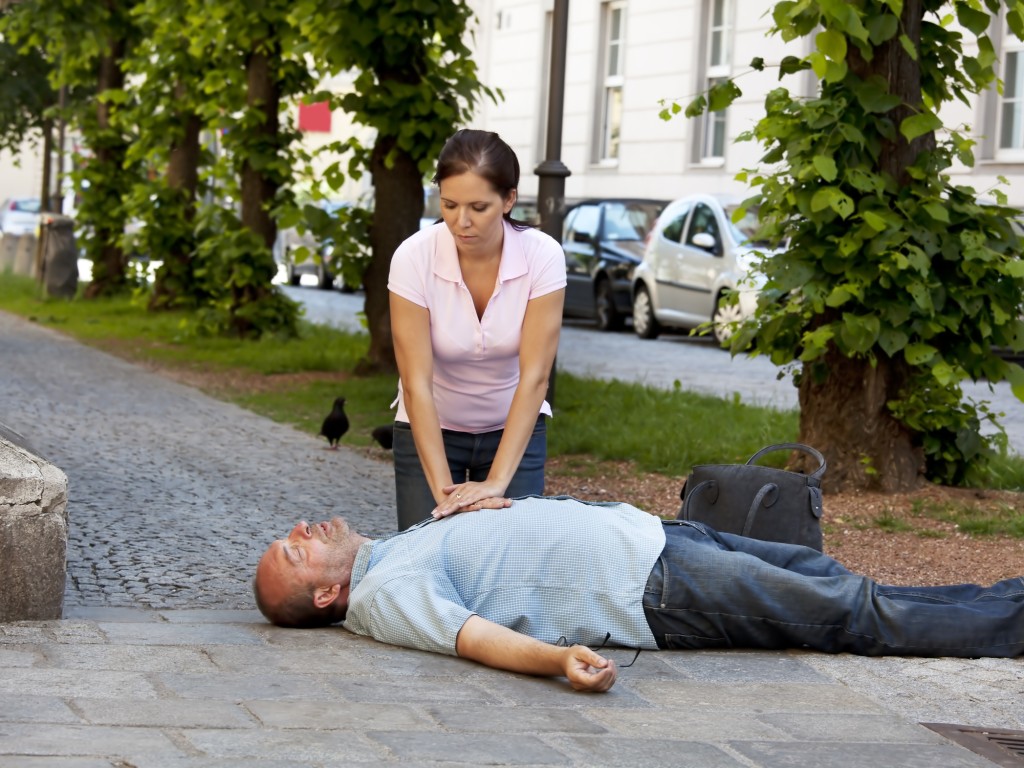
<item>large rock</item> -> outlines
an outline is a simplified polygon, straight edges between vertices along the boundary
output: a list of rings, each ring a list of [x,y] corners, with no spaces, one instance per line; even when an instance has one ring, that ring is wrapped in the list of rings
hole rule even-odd
[[[60,619],[62,614],[66,574],[66,558],[68,529],[67,506],[67,477],[62,471],[36,454],[19,434],[0,424],[0,622]]]

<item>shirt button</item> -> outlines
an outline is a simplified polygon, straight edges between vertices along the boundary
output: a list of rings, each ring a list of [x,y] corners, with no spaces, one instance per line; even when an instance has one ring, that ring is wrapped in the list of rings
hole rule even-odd
[[[661,606],[659,607],[663,609],[666,608],[666,604],[662,603],[659,605]]]

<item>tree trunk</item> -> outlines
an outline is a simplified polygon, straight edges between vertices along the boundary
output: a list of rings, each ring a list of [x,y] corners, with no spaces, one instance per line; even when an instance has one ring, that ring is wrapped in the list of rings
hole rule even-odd
[[[417,231],[424,207],[422,176],[415,162],[409,154],[401,150],[394,150],[393,162],[389,167],[385,160],[396,145],[395,138],[388,136],[378,136],[371,157],[371,172],[374,184],[374,216],[370,234],[372,258],[362,278],[366,295],[364,310],[366,314],[370,336],[370,345],[367,357],[359,365],[358,372],[393,372],[397,370],[390,324],[389,299],[387,284],[392,256],[400,243]]]
[[[124,218],[121,214],[119,228],[113,222],[117,220],[100,216],[94,234],[95,240],[99,245],[99,251],[94,260],[91,281],[84,295],[88,298],[119,293],[127,287],[127,260],[118,242],[124,230]],[[97,98],[98,139],[94,147],[93,161],[112,170],[111,177],[123,171],[127,143],[117,134],[111,125],[110,105],[102,98]],[[121,65],[126,47],[125,39],[109,40],[107,54],[99,60],[97,93],[101,96],[106,90],[123,90],[125,77]],[[121,210],[119,199],[112,210]],[[101,190],[92,190],[93,195],[100,194]]]
[[[241,218],[243,227],[255,234],[266,248],[265,253],[247,255],[252,267],[250,278],[242,280],[233,280],[231,290],[232,295],[231,312],[234,329],[239,335],[248,335],[258,329],[245,316],[244,308],[267,299],[273,292],[272,281],[276,266],[273,262],[272,249],[276,233],[276,223],[268,210],[278,190],[278,183],[255,164],[250,157],[245,156],[241,170]],[[250,54],[246,62],[247,80],[247,103],[249,108],[259,110],[263,115],[260,133],[265,146],[273,146],[278,142],[279,125],[280,91],[273,73],[278,60],[262,51],[275,46],[253,43],[254,52]]]
[[[819,449],[827,457],[828,469],[824,479],[824,488],[829,492],[853,490],[875,490],[888,493],[912,490],[919,485],[924,469],[924,452],[914,445],[914,435],[891,415],[885,404],[899,395],[905,380],[905,364],[881,358],[874,367],[862,360],[848,358],[833,349],[826,354],[824,362],[809,363],[804,366],[799,389],[800,417],[800,441]]]
[[[276,225],[267,208],[276,195],[278,185],[246,156],[241,169],[241,216],[243,226],[258,235],[268,249],[272,248],[276,233]],[[271,61],[266,53],[255,52],[249,55],[247,63],[247,103],[250,109],[259,109],[264,115],[261,132],[271,145],[275,143],[279,132],[279,121],[280,95],[272,70]]]
[[[192,300],[194,277],[192,271],[192,261],[194,242],[192,227],[195,215],[195,203],[198,185],[198,170],[200,155],[201,120],[195,112],[181,112],[178,117],[183,132],[171,144],[166,180],[167,188],[178,193],[182,205],[181,214],[183,220],[174,224],[180,228],[181,235],[175,239],[167,253],[160,254],[163,264],[157,272],[149,304],[150,309],[172,306]],[[184,103],[187,97],[187,87],[180,81],[175,88],[175,94],[180,103]]]
[[[885,404],[899,395],[908,371],[905,362],[887,359],[879,349],[875,366],[869,360],[846,358],[831,346],[823,361],[805,365],[799,389],[801,441],[818,448],[826,455],[829,468],[824,482],[829,491],[868,489],[890,492],[910,490],[919,484],[924,470],[924,457],[915,434],[895,419]],[[879,159],[880,169],[902,185],[908,181],[907,170],[921,151],[935,147],[935,138],[931,132],[908,143],[898,132],[899,123],[922,104],[920,67],[895,38],[876,48],[869,62],[851,44],[847,58],[850,71],[863,80],[878,75],[888,83],[890,92],[900,97],[904,103],[888,113],[897,128],[896,141],[883,141]],[[904,0],[900,27],[917,46],[919,42],[924,11],[921,0]]]

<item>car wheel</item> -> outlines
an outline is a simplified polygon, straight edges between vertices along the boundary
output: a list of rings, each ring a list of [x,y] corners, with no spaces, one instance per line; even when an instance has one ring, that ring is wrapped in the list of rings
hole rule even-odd
[[[595,293],[595,305],[598,330],[607,331],[617,330],[622,327],[623,319],[616,309],[614,300],[614,296],[610,282],[606,279],[602,279],[597,285]]]
[[[633,305],[633,327],[635,332],[640,338],[649,339],[655,339],[660,333],[660,326],[654,314],[653,304],[648,289],[641,284],[636,290]]]
[[[717,342],[721,345],[728,341],[733,333],[732,323],[742,320],[742,313],[738,303],[726,303],[724,294],[719,294],[716,304],[716,308],[711,318],[714,336]]]

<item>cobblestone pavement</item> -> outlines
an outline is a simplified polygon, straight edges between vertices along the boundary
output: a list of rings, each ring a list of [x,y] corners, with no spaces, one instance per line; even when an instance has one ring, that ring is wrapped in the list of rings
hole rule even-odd
[[[251,607],[248,587],[257,554],[257,545],[284,534],[298,519],[323,520],[340,513],[370,535],[394,529],[394,492],[391,466],[346,450],[326,450],[326,443],[128,364],[112,356],[83,347],[53,332],[0,313],[0,359],[4,368],[0,381],[0,413],[4,422],[22,434],[48,459],[68,475],[72,501],[66,605],[168,608],[188,607],[225,608]]]
[[[63,621],[0,624],[0,765],[4,768],[323,768],[327,766],[505,766],[753,768],[991,768],[992,763],[918,725],[923,721],[1024,730],[1024,660],[873,659],[794,652],[644,653],[607,695],[573,694],[564,683],[489,670],[469,662],[380,644],[336,628],[302,631],[271,628],[253,608],[249,582],[259,552],[301,516],[319,520],[340,512],[370,536],[394,528],[391,466],[348,450],[328,451],[318,439],[274,423],[64,338],[58,333],[0,312],[0,421],[21,433],[69,477],[68,581]]]

